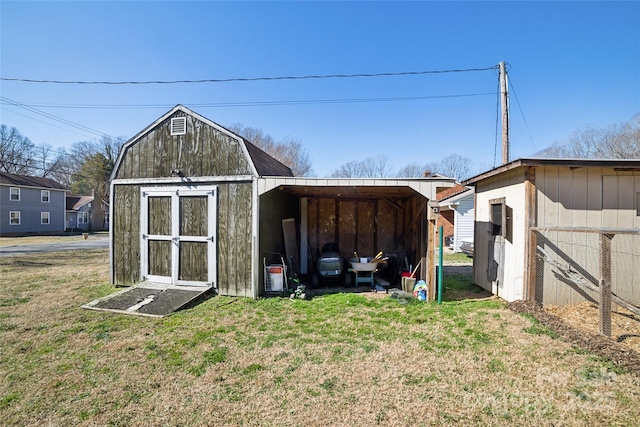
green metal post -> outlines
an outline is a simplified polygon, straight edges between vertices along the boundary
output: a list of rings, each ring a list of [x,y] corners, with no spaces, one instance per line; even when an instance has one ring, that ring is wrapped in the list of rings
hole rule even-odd
[[[438,275],[438,304],[441,304],[442,300],[443,280],[443,226],[439,226],[438,232],[439,234],[439,252]]]

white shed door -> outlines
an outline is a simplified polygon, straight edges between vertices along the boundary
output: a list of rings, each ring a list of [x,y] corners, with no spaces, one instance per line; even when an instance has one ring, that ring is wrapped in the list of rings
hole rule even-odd
[[[216,274],[216,186],[205,186],[203,187],[150,187],[141,189],[141,275],[143,280],[176,285],[199,286],[215,286]]]

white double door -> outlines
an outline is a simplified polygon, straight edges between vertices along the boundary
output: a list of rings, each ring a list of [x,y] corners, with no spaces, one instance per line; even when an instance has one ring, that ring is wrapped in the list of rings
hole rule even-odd
[[[216,186],[199,186],[181,187],[141,187],[141,216],[140,220],[141,238],[141,275],[144,280],[175,285],[194,286],[215,286],[216,276],[216,212],[217,190]]]

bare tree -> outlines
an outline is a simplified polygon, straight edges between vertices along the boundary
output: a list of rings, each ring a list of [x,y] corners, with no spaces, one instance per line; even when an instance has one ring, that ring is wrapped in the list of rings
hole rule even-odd
[[[27,175],[32,174],[34,167],[35,147],[31,140],[22,134],[14,127],[9,128],[4,124],[0,126],[0,170],[9,173]]]
[[[445,176],[455,178],[459,182],[463,181],[473,175],[473,163],[470,159],[457,154],[452,154],[443,158],[440,162],[440,167],[436,172]]]
[[[38,153],[34,158],[34,168],[40,172],[38,175],[51,178],[64,185],[64,182],[54,178],[54,175],[60,175],[60,173],[63,170],[65,161],[66,153],[63,151],[54,150],[50,144],[44,143],[34,146],[34,153]]]
[[[445,157],[439,162],[432,162],[424,164],[420,164],[412,163],[400,169],[398,176],[403,177],[422,177],[426,174],[437,173],[444,176],[454,178],[458,181],[462,181],[473,175],[474,169],[473,162],[468,158],[456,154],[452,154]]]
[[[351,161],[342,165],[332,172],[331,177],[344,178],[384,178],[388,177],[392,174],[392,170],[389,165],[389,159],[385,156],[378,156],[374,158],[370,157],[360,161]]]
[[[599,128],[589,125],[574,131],[566,140],[555,143],[551,146],[535,154],[541,157],[575,158],[600,158],[604,159],[627,158],[640,159],[640,114],[636,114],[632,119],[625,123],[611,125],[604,128]]]
[[[308,153],[303,148],[301,143],[296,139],[286,139],[274,146],[270,154],[279,161],[289,166],[295,176],[308,176],[313,173]]]
[[[241,136],[279,161],[291,168],[294,176],[310,176],[313,172],[308,153],[297,138],[286,138],[277,142],[269,135],[264,133],[262,129],[244,126],[240,123],[234,123],[228,129]]]

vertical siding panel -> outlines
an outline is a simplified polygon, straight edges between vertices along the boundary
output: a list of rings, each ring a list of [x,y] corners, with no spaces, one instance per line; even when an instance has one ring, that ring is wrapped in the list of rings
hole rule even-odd
[[[319,244],[319,228],[318,217],[319,203],[317,198],[312,198],[308,204],[307,210],[308,232],[309,248],[312,254],[312,259],[317,259]],[[315,272],[317,266],[313,265],[311,268],[311,272]]]
[[[602,176],[602,199],[603,203],[602,208],[602,223],[604,228],[618,228],[618,217],[617,213],[618,203],[618,176]]]
[[[220,185],[218,195],[219,199],[218,210],[218,290],[221,295],[229,295],[230,269],[227,255],[229,251],[229,225],[228,220],[229,216],[228,189],[228,185]]]
[[[238,197],[237,184],[230,184],[228,189],[229,193],[228,204],[229,202],[228,219],[228,240],[229,244],[226,255],[228,268],[230,269],[229,279],[230,279],[229,287],[233,295],[241,295],[240,274],[238,268],[238,258],[236,254],[238,250],[238,244],[240,236],[239,224],[242,223],[239,213],[239,202]]]
[[[252,184],[246,183],[240,184],[240,190],[242,205],[241,210],[243,214],[242,231],[239,241],[239,249],[236,255],[239,259],[239,264],[238,269],[242,274],[239,282],[243,288],[243,296],[252,297],[252,260],[251,253],[252,233],[253,189]]]
[[[603,206],[602,201],[602,170],[599,168],[588,168],[587,187],[587,205],[586,220],[587,222],[586,227],[593,228],[598,228],[602,227],[602,210]]]
[[[640,283],[632,281],[637,274],[638,266],[633,262],[632,255],[634,251],[632,244],[632,236],[628,235],[617,234],[613,239],[611,243],[612,255],[612,291],[626,301],[634,301],[633,283],[640,287]],[[616,228],[627,229],[632,228],[636,215],[635,204],[634,177],[630,175],[619,175],[617,178],[617,188],[613,189],[618,196],[617,223]]]
[[[318,250],[320,254],[323,244],[335,242],[335,226],[336,222],[335,213],[335,202],[333,199],[325,198],[318,198],[319,207],[318,216],[319,228],[318,232],[319,236],[318,243]]]
[[[572,171],[568,168],[558,168],[558,176],[557,225],[562,226],[566,226],[572,224],[572,212],[573,196],[572,192],[573,178]],[[565,265],[572,261],[574,254],[573,239],[576,237],[574,233],[558,232],[557,249],[559,256],[558,261]],[[557,305],[565,305],[571,303],[572,288],[569,286],[558,286],[557,297]]]
[[[378,222],[377,226],[378,240],[378,244],[379,250],[389,253],[394,251],[394,243],[396,238],[395,233],[395,213],[396,209],[388,203],[383,201],[378,204]]]
[[[353,201],[348,201],[342,200],[337,202],[339,207],[340,216],[337,218],[340,240],[340,251],[345,260],[349,261],[353,256],[353,252],[357,247],[355,227],[356,223],[355,213],[356,211],[356,203]]]
[[[577,227],[586,227],[587,219],[588,197],[588,168],[581,168],[573,170],[573,189],[571,216],[571,222],[566,226]],[[586,269],[588,264],[589,238],[589,234],[576,232],[571,234],[572,252],[572,258],[577,269]],[[572,291],[569,304],[576,304],[585,300],[580,292]],[[562,282],[558,282],[558,286],[563,286]]]
[[[374,257],[377,253],[374,244],[373,232],[374,232],[373,202],[369,201],[359,201],[357,211],[358,215],[357,219],[358,249],[360,256],[369,256]]]

